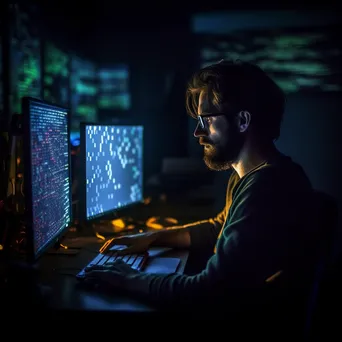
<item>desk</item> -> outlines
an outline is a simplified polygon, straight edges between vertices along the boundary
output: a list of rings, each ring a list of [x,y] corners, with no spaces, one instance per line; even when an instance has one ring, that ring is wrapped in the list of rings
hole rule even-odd
[[[77,255],[45,255],[40,258],[37,264],[38,268],[38,279],[29,271],[19,268],[13,271],[14,275],[11,276],[13,280],[4,285],[4,289],[0,294],[0,303],[4,301],[9,304],[10,308],[17,306],[30,308],[37,302],[34,296],[35,289],[31,286],[37,282],[51,289],[51,293],[47,297],[43,299],[44,307],[47,301],[49,308],[60,310],[94,311],[98,310],[102,311],[123,312],[155,312],[155,309],[133,299],[119,295],[100,293],[83,289],[77,286],[78,282],[75,277],[76,273],[95,257],[104,241],[99,239],[94,236],[94,230],[89,231],[87,228],[81,228],[79,232],[70,234],[75,237],[79,234],[86,235],[81,237],[90,239],[87,244],[81,243],[82,247]],[[133,209],[126,215],[145,219],[153,215],[158,216],[170,216],[181,217],[180,223],[186,223],[201,218],[194,216],[201,214],[206,216],[201,207],[194,208],[189,216],[189,211],[179,206],[162,203],[157,203],[157,205],[149,205],[145,206],[141,209]],[[164,257],[176,257],[181,259],[181,264],[178,271],[182,273],[188,261],[188,251],[173,250],[166,253]],[[67,243],[64,244],[71,246]]]
[[[89,243],[75,255],[46,255],[41,258],[38,265],[40,273],[39,278],[43,285],[50,287],[51,291],[48,302],[50,308],[60,310],[80,310],[124,312],[147,312],[154,311],[155,309],[131,298],[113,294],[99,293],[95,291],[87,290],[79,286],[75,274],[90,261],[98,252],[99,248],[103,243],[102,239],[98,242],[94,242],[94,238],[89,238]],[[181,259],[181,263],[177,271],[183,273],[188,257],[188,252],[180,250],[171,250],[160,256],[171,257],[176,257]]]
[[[154,311],[154,308],[145,305],[135,300],[119,295],[100,293],[79,288],[75,274],[91,260],[97,254],[100,247],[105,241],[95,238],[93,229],[90,229],[92,236],[89,236],[89,242],[78,254],[73,256],[67,255],[46,255],[41,258],[39,268],[41,271],[41,279],[43,283],[52,288],[52,294],[50,297],[50,307],[58,309],[85,310],[118,311],[137,312]],[[168,203],[157,202],[152,204],[133,207],[126,211],[126,215],[143,221],[152,216],[169,216],[179,218],[180,224],[192,222],[202,218],[210,217],[209,212],[211,208],[206,206],[187,206],[187,210],[179,203],[166,202]],[[165,257],[176,257],[181,259],[181,264],[177,272],[183,273],[189,256],[188,251],[173,250],[164,254]],[[66,241],[66,245],[70,246]]]

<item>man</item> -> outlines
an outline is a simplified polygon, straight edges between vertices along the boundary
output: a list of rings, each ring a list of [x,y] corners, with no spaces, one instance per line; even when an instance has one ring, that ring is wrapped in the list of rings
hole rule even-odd
[[[226,205],[223,211],[215,218],[165,230],[115,239],[114,243],[127,245],[126,253],[141,252],[154,245],[202,250],[209,248],[213,251],[204,270],[194,275],[158,275],[135,271],[125,264],[119,262],[110,266],[89,268],[86,278],[86,282],[103,284],[116,289],[123,289],[130,294],[139,296],[151,303],[156,303],[159,307],[205,312],[206,308],[213,308],[233,314],[254,312],[264,305],[280,304],[280,300],[293,289],[302,287],[309,274],[311,258],[311,241],[314,237],[309,214],[310,207],[311,185],[301,167],[279,152],[274,145],[274,140],[278,138],[285,105],[284,93],[259,67],[247,63],[223,61],[200,70],[194,75],[187,89],[187,109],[189,114],[198,121],[194,134],[203,147],[205,164],[212,170],[222,170],[233,169],[228,183]]]

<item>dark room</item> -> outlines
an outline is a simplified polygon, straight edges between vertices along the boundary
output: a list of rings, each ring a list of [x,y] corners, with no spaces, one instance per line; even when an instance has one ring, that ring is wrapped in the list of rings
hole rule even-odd
[[[2,1],[0,7],[0,305],[8,318],[26,315],[28,322],[32,312],[43,321],[50,313],[60,317],[70,314],[90,322],[100,316],[120,320],[162,319],[163,325],[171,319],[182,322],[189,320],[224,321],[229,336],[264,336],[276,332],[303,340],[329,340],[339,334],[342,279],[342,119],[342,69],[341,12],[334,2],[309,6],[233,4],[219,2],[205,5],[194,1],[175,3],[152,3],[25,1]]]

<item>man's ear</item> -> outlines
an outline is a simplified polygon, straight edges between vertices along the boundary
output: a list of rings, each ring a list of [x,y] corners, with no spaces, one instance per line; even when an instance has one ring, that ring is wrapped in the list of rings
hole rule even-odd
[[[251,114],[247,111],[240,111],[238,115],[238,123],[239,131],[241,132],[245,132],[248,128],[250,124],[251,120]]]

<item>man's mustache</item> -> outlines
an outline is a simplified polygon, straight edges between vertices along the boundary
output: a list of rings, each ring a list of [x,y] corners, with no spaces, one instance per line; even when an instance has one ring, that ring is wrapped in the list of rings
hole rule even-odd
[[[213,143],[209,140],[204,139],[200,138],[199,140],[199,144],[202,145],[213,145]]]

